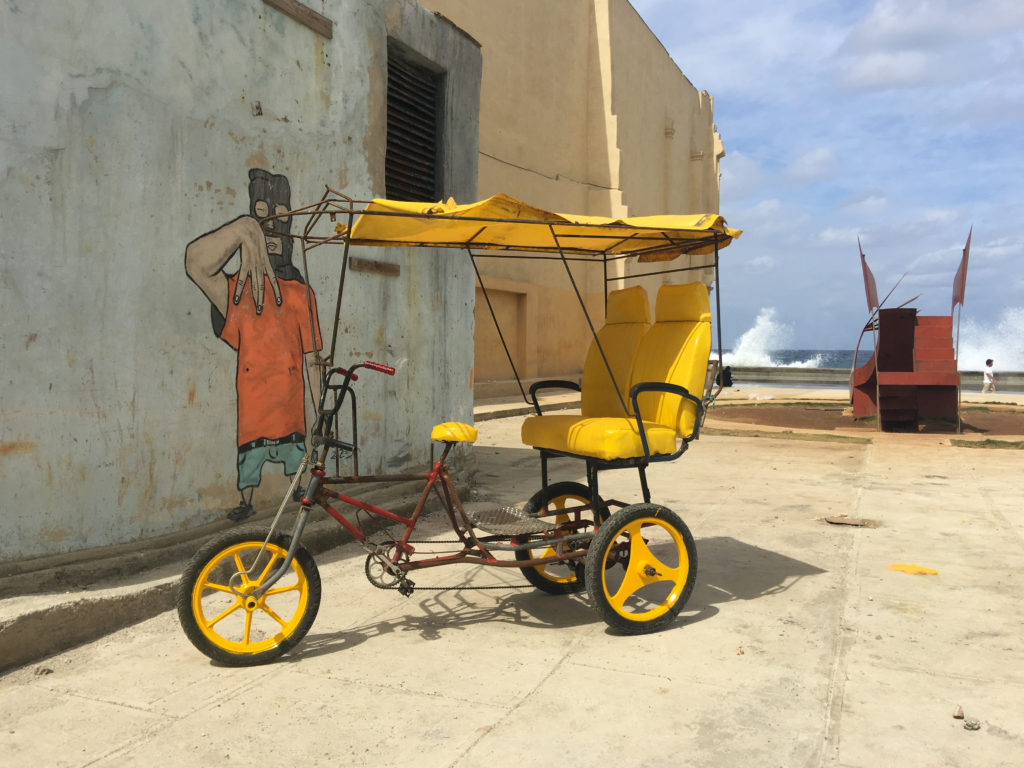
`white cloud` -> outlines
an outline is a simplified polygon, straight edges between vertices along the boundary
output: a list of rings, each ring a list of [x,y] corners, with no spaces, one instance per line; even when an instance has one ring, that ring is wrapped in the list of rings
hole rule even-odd
[[[853,58],[841,74],[842,80],[846,85],[856,88],[887,88],[922,85],[928,83],[934,72],[933,62],[923,52],[902,50],[904,51],[882,51],[872,52]]]
[[[1024,6],[1017,0],[918,0],[879,0],[865,20],[854,28],[843,45],[843,49],[874,50],[917,48],[940,51],[960,42],[989,39],[993,35],[1024,24]]]
[[[959,219],[959,215],[957,211],[948,209],[928,209],[923,212],[922,217],[926,222],[937,224],[942,224],[951,223]]]
[[[825,227],[821,232],[818,239],[825,244],[841,244],[853,247],[856,243],[857,239],[860,234],[856,228],[847,228]]]
[[[978,243],[977,239],[972,236],[971,258],[972,264],[982,259],[986,262],[998,262],[1010,260],[1018,264],[1024,255],[1024,241],[1019,233],[1014,237],[1000,237]],[[1021,272],[1018,268],[1014,270],[1014,275],[1020,280]]]
[[[1017,0],[974,0],[968,3],[956,0],[879,0],[868,16],[851,29],[837,51],[835,62],[840,83],[855,89],[929,88],[940,87],[947,90],[979,79],[1018,82],[1021,69],[1021,32],[1024,27],[1024,5]]]
[[[885,209],[888,204],[887,198],[880,194],[870,193],[861,197],[844,202],[842,207],[844,211],[856,214],[875,214]]]
[[[743,198],[761,192],[766,183],[766,176],[760,165],[756,160],[740,151],[728,152],[721,164],[721,190],[734,199]]]
[[[837,164],[835,156],[831,149],[821,147],[802,153],[794,159],[786,170],[786,175],[799,182],[806,183],[827,179],[835,175],[837,168]]]

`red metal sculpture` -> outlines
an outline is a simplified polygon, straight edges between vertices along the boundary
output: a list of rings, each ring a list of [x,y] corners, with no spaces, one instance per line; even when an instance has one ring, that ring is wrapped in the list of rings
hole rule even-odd
[[[957,365],[958,332],[954,343],[952,310],[963,304],[971,236],[969,235],[954,282],[951,315],[920,316],[916,309],[903,306],[893,309],[882,309],[878,303],[874,280],[862,249],[860,253],[869,310],[872,314],[862,333],[873,331],[875,346],[870,361],[852,370],[850,386],[854,418],[877,416],[878,429],[885,431],[918,431],[922,419],[947,421],[959,431],[959,375]]]

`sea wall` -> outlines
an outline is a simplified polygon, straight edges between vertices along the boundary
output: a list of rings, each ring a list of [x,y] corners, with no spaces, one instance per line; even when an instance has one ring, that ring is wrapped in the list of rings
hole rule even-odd
[[[790,367],[743,367],[731,366],[734,387],[755,384],[775,384],[783,386],[820,387],[847,387],[849,383],[850,371],[846,369]],[[1003,391],[1024,392],[1024,372],[999,372],[998,377],[998,390]],[[982,373],[974,371],[960,371],[962,391],[980,391],[982,386]]]

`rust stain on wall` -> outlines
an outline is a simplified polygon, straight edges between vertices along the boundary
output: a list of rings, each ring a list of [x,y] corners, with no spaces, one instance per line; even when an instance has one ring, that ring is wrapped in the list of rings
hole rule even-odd
[[[40,529],[39,534],[40,538],[44,539],[56,545],[58,545],[69,539],[71,534],[68,528],[61,526],[46,526]]]
[[[38,335],[37,333],[31,333],[27,335],[25,349],[28,349],[31,345],[37,339]]]
[[[247,168],[269,168],[270,164],[265,154],[261,149],[248,158],[245,163]]]
[[[190,406],[194,405],[196,394],[196,385],[195,381],[190,379],[189,381],[188,396],[187,404]]]
[[[31,453],[35,451],[36,447],[35,443],[28,441],[11,441],[13,442],[0,443],[0,456],[6,456],[18,453]]]

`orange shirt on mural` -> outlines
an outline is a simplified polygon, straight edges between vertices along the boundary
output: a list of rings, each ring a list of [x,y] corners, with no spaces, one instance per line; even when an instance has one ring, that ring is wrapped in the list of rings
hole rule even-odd
[[[307,286],[295,280],[278,280],[283,303],[277,306],[269,279],[266,279],[264,309],[258,314],[248,285],[237,305],[232,303],[238,276],[230,276],[228,282],[228,311],[221,337],[228,345],[237,350],[238,445],[242,446],[260,438],[277,439],[296,433],[305,433],[305,413],[304,354],[322,348],[315,298],[310,288],[308,294],[311,303],[307,306]],[[309,306],[312,310],[313,325],[311,334]]]

